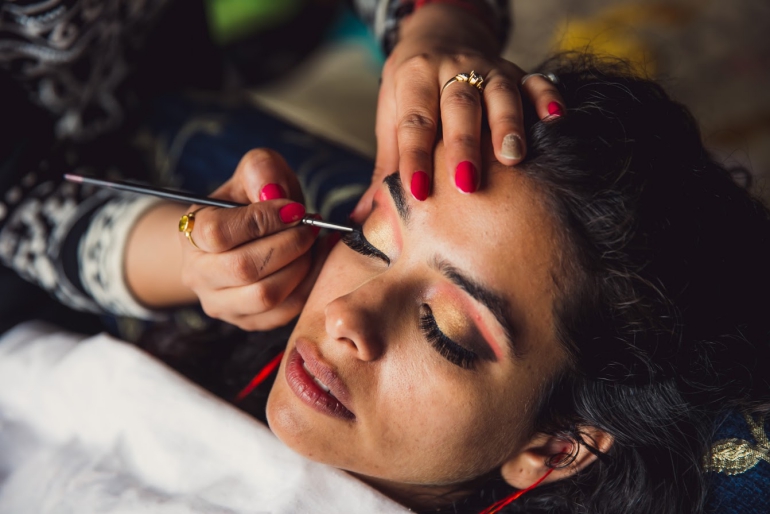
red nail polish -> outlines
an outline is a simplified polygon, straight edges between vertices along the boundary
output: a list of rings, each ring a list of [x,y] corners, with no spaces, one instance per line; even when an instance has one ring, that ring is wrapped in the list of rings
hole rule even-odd
[[[411,192],[415,199],[423,202],[428,197],[430,188],[430,177],[423,171],[416,171],[412,176],[410,188],[411,188]]]
[[[554,116],[562,116],[563,114],[563,109],[561,105],[559,103],[555,102],[550,102],[547,107],[547,108],[549,115]]]
[[[475,166],[469,161],[463,161],[457,165],[455,175],[455,182],[458,189],[465,193],[473,193],[477,189],[476,182],[477,174]]]
[[[291,203],[286,205],[279,210],[279,215],[281,220],[285,223],[291,223],[297,221],[303,217],[306,212],[305,208],[302,204],[298,203]]]
[[[269,183],[263,187],[260,193],[259,197],[260,201],[264,201],[277,199],[281,199],[286,197],[285,193],[283,189],[280,185],[273,183]]]

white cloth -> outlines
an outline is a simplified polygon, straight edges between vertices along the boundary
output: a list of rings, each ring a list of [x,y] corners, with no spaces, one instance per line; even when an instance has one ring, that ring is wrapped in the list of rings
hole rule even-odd
[[[28,323],[12,329],[0,339],[0,514],[181,513],[396,513],[409,511],[340,470],[304,459],[285,447],[265,426],[193,384],[138,349],[102,334],[88,339],[38,323]]]

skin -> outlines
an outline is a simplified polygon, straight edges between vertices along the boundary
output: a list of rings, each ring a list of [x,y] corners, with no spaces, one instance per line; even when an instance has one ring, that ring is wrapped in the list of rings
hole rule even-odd
[[[279,211],[289,204],[302,201],[302,192],[296,177],[281,156],[267,149],[254,149],[243,156],[232,178],[213,193],[212,197],[248,204],[244,207],[230,209],[206,208],[197,211],[192,235],[196,248],[178,230],[178,221],[183,214],[196,211],[198,207],[165,202],[146,213],[138,222],[128,239],[125,262],[126,282],[138,301],[151,308],[166,308],[198,300],[207,315],[232,323],[245,330],[267,330],[284,325],[299,314],[323,261],[323,252],[310,252],[318,233],[296,221],[284,222]],[[265,199],[262,194],[268,184],[281,192],[282,198]]]
[[[441,175],[450,176],[453,184],[457,166],[462,162],[469,162],[482,172],[482,123],[489,128],[494,153],[498,161],[509,166],[519,163],[526,155],[526,140],[523,122],[522,97],[531,102],[541,120],[550,117],[548,105],[554,102],[563,106],[564,102],[555,86],[541,77],[532,77],[519,89],[519,82],[526,73],[514,64],[500,57],[500,44],[486,23],[470,14],[465,10],[449,3],[434,3],[422,7],[401,22],[397,44],[384,65],[378,100],[376,125],[375,130],[378,148],[371,186],[363,196],[352,215],[356,221],[362,222],[370,212],[373,196],[385,176],[399,170],[406,191],[410,194],[412,177],[418,171],[425,173],[430,184]],[[473,70],[484,78],[484,91],[480,92],[466,84],[453,84],[440,94],[443,85],[459,73]],[[443,162],[434,162],[432,158],[439,125],[442,125],[442,138],[451,143]],[[517,156],[513,156],[503,143],[506,136],[519,140],[520,148]],[[478,174],[476,186],[485,187],[481,180]],[[486,121],[482,122],[482,109],[486,115]]]
[[[351,215],[356,222],[365,220],[384,177],[399,169],[405,191],[413,200],[411,183],[416,170],[426,174],[428,199],[438,190],[434,180],[449,184],[453,194],[462,196],[454,182],[457,164],[470,161],[479,171],[475,180],[480,191],[494,183],[485,178],[481,152],[482,108],[486,114],[496,159],[506,165],[516,164],[526,153],[522,116],[522,95],[533,104],[540,118],[548,117],[548,105],[553,102],[564,104],[555,86],[537,75],[518,88],[524,71],[499,56],[499,43],[485,23],[450,4],[429,4],[403,20],[400,26],[399,41],[383,67],[377,110],[376,132],[378,147],[371,185]],[[246,208],[223,210],[205,209],[197,213],[193,235],[197,248],[176,230],[180,216],[196,209],[167,203],[147,212],[129,236],[125,259],[126,282],[137,300],[150,308],[166,308],[199,301],[206,314],[249,330],[267,330],[287,324],[300,313],[322,261],[310,249],[317,237],[309,228],[290,229],[297,224],[281,222],[278,212],[291,200],[302,203],[302,193],[295,176],[280,156],[266,149],[256,149],[245,154],[232,178],[211,196],[250,205]],[[459,73],[474,70],[486,79],[483,93],[466,84],[453,84],[440,94],[443,84]],[[433,150],[439,124],[450,149],[434,166]],[[503,150],[503,138],[515,135],[521,143],[521,157],[509,158]],[[284,192],[281,198],[266,199],[261,195],[267,185]]]
[[[361,255],[340,243],[331,252],[291,336],[266,410],[270,427],[282,441],[301,455],[351,472],[411,507],[432,505],[434,496],[457,488],[516,459],[531,444],[533,410],[542,386],[567,363],[565,353],[555,337],[552,311],[557,293],[552,272],[560,267],[556,228],[539,193],[528,179],[496,162],[488,140],[483,164],[490,187],[471,195],[458,195],[449,177],[437,178],[433,197],[421,203],[404,193],[410,213],[408,224],[399,217],[386,184],[374,196],[375,208],[363,228],[364,236],[390,259],[390,265],[376,258]],[[329,367],[350,392],[346,401],[355,418],[345,419],[314,410],[291,389],[286,377],[287,363],[299,339],[303,348]],[[435,268],[436,255],[510,304],[505,312],[513,323],[513,349],[494,314]],[[429,304],[440,329],[454,341],[485,356],[476,360],[472,369],[464,369],[448,361],[427,341],[419,326],[422,304]],[[440,143],[435,152],[435,162],[445,163],[446,152]]]

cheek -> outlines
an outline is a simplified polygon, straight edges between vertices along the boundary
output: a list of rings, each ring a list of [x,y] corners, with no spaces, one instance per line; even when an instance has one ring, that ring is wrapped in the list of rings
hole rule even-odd
[[[504,457],[510,454],[523,437],[525,423],[519,423],[515,412],[523,412],[526,402],[508,394],[505,398],[495,393],[495,387],[478,375],[475,380],[462,377],[428,353],[412,351],[408,359],[400,360],[393,358],[383,364],[380,376],[379,399],[369,435],[371,444],[377,447],[381,458],[390,460],[390,480],[428,484],[447,484],[461,482],[478,476],[498,467]]]
[[[334,247],[327,258],[315,283],[303,310],[313,310],[320,305],[325,305],[331,300],[349,292],[359,285],[366,278],[367,272],[362,262],[363,257],[355,253],[340,242]]]

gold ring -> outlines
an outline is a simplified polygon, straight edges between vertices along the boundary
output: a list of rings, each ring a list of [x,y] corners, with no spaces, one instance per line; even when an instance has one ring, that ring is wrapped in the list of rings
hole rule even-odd
[[[184,233],[184,234],[189,241],[195,248],[201,250],[198,246],[194,241],[191,234],[195,224],[195,214],[201,210],[206,207],[201,207],[182,216],[180,219],[178,227],[180,232]]]
[[[457,82],[463,82],[475,87],[481,92],[483,92],[484,86],[484,78],[480,75],[476,74],[474,70],[469,73],[461,73],[456,75],[444,84],[439,95],[443,94],[444,90],[451,84]]]

